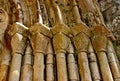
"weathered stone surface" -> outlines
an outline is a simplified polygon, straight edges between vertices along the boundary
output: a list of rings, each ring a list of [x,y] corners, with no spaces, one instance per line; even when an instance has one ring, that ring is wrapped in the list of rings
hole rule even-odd
[[[73,42],[76,49],[78,53],[77,57],[78,56],[79,71],[79,72],[81,76],[81,80],[84,81],[92,81],[91,73],[90,70],[88,58],[88,53],[87,55],[88,51],[88,47],[90,42],[90,38],[92,35],[91,31],[87,25],[81,21],[82,20],[77,18],[78,16],[80,19],[79,13],[77,6],[74,6],[73,11],[75,12],[74,15],[76,17],[76,23],[74,27],[72,29],[73,35],[74,35],[72,39],[73,39]],[[88,8],[85,6],[90,6],[85,4],[84,3],[81,2],[83,1],[80,1],[82,4],[80,5],[83,5],[84,4],[85,8]],[[72,0],[74,5],[76,5],[75,2],[75,0]],[[82,11],[85,13],[86,13],[86,11]]]
[[[54,47],[56,54],[60,52],[66,53],[68,47],[70,42],[70,39],[68,37],[61,33],[58,33],[58,34],[54,36],[53,41],[54,45],[55,49]],[[58,42],[59,40],[59,44]]]
[[[62,33],[69,37],[71,37],[72,34],[71,30],[67,25],[63,24],[56,24],[55,26],[51,28],[51,30],[53,33],[53,35],[57,35],[56,34],[61,32]]]
[[[68,31],[71,30],[67,27],[65,26],[67,25],[61,24],[62,25],[56,24],[55,27],[53,27],[52,31],[54,35],[53,38],[53,46],[55,51],[57,64],[57,71],[58,77],[58,81],[67,81],[68,80],[67,73],[66,60],[64,59],[66,59],[65,55],[67,51],[68,47],[71,42],[68,36],[65,35],[68,35]],[[59,27],[61,28],[57,31],[57,32],[53,30],[57,30]],[[64,73],[64,75],[61,74]]]
[[[70,81],[74,80],[78,81],[76,80],[79,80],[77,73],[78,73],[76,67],[76,62],[74,56],[74,48],[72,44],[70,44],[69,47],[69,49],[67,53],[69,54],[67,54],[67,58],[68,70],[68,74],[69,76],[68,77]]]
[[[8,20],[8,15],[6,11],[2,8],[0,6],[0,81],[7,81],[8,77],[9,68],[11,56],[10,55],[10,50],[8,46],[7,45],[6,41],[5,40],[5,35],[4,37],[5,33],[5,32],[7,28],[9,19]]]
[[[118,0],[110,0],[104,1],[106,0],[100,0],[99,2],[101,10],[105,19],[106,23],[107,23],[111,24],[114,18],[120,15],[120,1]]]
[[[55,80],[54,71],[54,54],[51,41],[50,41],[48,45],[48,47],[46,53],[46,81],[54,81]]]
[[[32,81],[33,76],[32,75],[33,69],[31,65],[27,64],[22,67],[21,77],[20,81]]]
[[[28,28],[23,25],[19,23],[15,23],[11,26],[13,27],[9,30],[9,33],[11,37],[11,42],[12,56],[11,66],[9,76],[9,81],[14,81],[12,80],[17,81],[19,81],[20,77],[20,73],[22,60],[22,54],[23,56],[25,51],[26,45],[26,41],[27,37],[25,37],[26,35],[25,31],[26,32]]]
[[[53,59],[54,59],[53,54],[47,54],[46,59],[46,81],[54,81],[55,80],[54,75],[54,68],[53,70],[54,66],[53,62],[54,64]]]
[[[116,39],[116,45],[119,46],[120,44],[120,16],[118,16],[114,18],[112,24],[112,28],[111,29]],[[118,51],[118,53],[119,53],[119,52]]]
[[[96,52],[96,53],[102,51],[106,52],[106,50],[107,38],[103,35],[97,35],[99,36],[94,36],[92,40],[93,40],[93,45]],[[98,40],[99,39],[101,40]]]
[[[97,58],[92,45],[93,44],[89,43],[88,52],[89,52],[88,57],[90,64],[91,74],[94,81],[100,81],[101,79],[101,77],[99,67],[97,62],[98,62]]]
[[[112,44],[111,41],[108,41],[107,50],[108,54],[107,52],[108,60],[111,68],[112,74],[113,72],[113,76],[115,79],[119,79],[120,77],[120,73],[117,62],[115,52]]]
[[[82,23],[75,24],[75,25],[72,29],[73,35],[75,36],[81,33],[83,33],[89,37],[93,36],[92,35],[92,33],[90,29],[85,23],[81,22]]]
[[[22,35],[27,37],[28,35],[28,31],[27,33],[28,29],[28,28],[21,23],[17,22],[15,23],[13,23],[11,27],[9,29],[8,34],[11,36],[16,35],[14,34],[18,33]]]
[[[118,47],[119,49],[119,44],[120,36],[119,31],[120,31],[119,27],[120,29],[119,25],[120,17],[119,18],[120,14],[120,1],[118,0],[107,0],[109,1],[100,0],[99,2],[100,8],[104,18],[105,22],[108,27],[113,33],[116,39],[116,44]],[[119,51],[119,50],[120,49],[116,50]],[[118,51],[117,53],[119,53]]]
[[[1,66],[0,67],[0,81],[7,81],[8,80],[8,76],[7,78],[9,70],[9,66],[7,65],[3,65]]]
[[[34,35],[30,38],[30,39],[33,50],[34,55],[36,53],[41,53],[45,54],[46,50],[47,50],[47,46],[49,42],[49,38],[39,33],[38,33]]]
[[[40,33],[50,38],[52,37],[52,34],[49,27],[48,27],[43,24],[39,23],[35,23],[35,24],[31,26],[29,30],[32,35],[37,34],[35,33]]]
[[[81,80],[86,81],[92,81],[92,79],[89,66],[88,57],[87,58],[88,47],[90,42],[90,38],[92,34],[90,29],[83,23],[82,23],[75,25],[72,29],[74,35],[72,39],[73,39],[73,42],[78,53],[77,57],[78,56],[79,71],[79,72],[81,76]]]
[[[67,70],[66,66],[67,68],[66,61],[65,53],[57,53],[56,55],[57,69],[57,75],[58,79],[56,80],[61,81],[68,81]]]
[[[54,80],[53,71],[53,67],[50,66],[53,65],[53,58],[51,59],[47,58],[47,65],[46,70],[47,68],[47,75],[48,75],[45,79],[44,76],[45,74],[44,73],[45,67],[44,62],[44,58],[46,54],[47,56],[48,58],[50,56],[48,55],[52,55],[52,58],[53,56],[52,51],[50,38],[52,37],[52,34],[49,28],[39,23],[37,23],[35,24],[29,28],[30,36],[31,37],[29,37],[32,48],[33,49],[34,61],[33,70],[34,68],[33,80],[36,81],[44,81],[47,77],[47,81],[49,79],[53,81]],[[50,74],[52,75],[50,76],[48,72],[52,72]],[[52,59],[52,64],[51,62]],[[49,63],[50,61],[50,65]],[[51,68],[48,68],[49,67]]]
[[[16,54],[14,53],[13,57],[12,55],[12,60],[9,73],[9,77],[8,80],[10,81],[14,81],[12,80],[16,81],[19,81],[20,77],[20,72],[22,59],[22,55],[21,54],[17,54],[16,52]]]
[[[55,12],[56,16],[56,24],[51,30],[53,34],[53,37],[52,42],[53,40],[53,45],[55,52],[56,56],[57,70],[57,78],[58,76],[57,80],[60,81],[68,81],[67,67],[67,64],[66,60],[68,57],[67,58],[66,55],[67,53],[69,57],[69,55],[72,50],[73,52],[73,49],[71,47],[71,42],[70,37],[72,37],[71,30],[68,26],[64,24],[62,18],[60,10],[57,4],[53,1],[54,10],[56,13]],[[73,75],[74,75],[73,77],[69,77],[70,80],[75,79],[77,79],[76,76],[75,72]],[[69,64],[70,66],[68,66],[69,68],[69,74],[71,74],[71,72],[75,69],[71,70],[70,69],[71,63],[72,65],[72,63],[69,62]],[[74,65],[73,68],[74,68],[76,67],[74,62],[73,65]],[[71,49],[71,51],[69,50]]]
[[[32,54],[32,50],[29,42],[28,42],[25,53],[22,64],[23,64],[21,70],[21,74],[20,81],[27,81],[25,80],[29,81],[32,81],[33,79],[33,66],[32,68],[33,63]]]
[[[43,53],[35,53],[34,58],[34,63],[33,67],[34,71],[33,77],[33,81],[44,81],[44,71],[45,67],[44,62],[44,57]]]
[[[97,55],[100,66],[100,69],[102,74],[103,80],[106,80],[113,81],[112,72],[111,72],[107,57],[106,53],[107,49],[107,42],[108,42],[107,38],[104,33],[105,33],[105,31],[102,26],[99,26],[93,29],[95,30],[93,30],[94,36],[92,37],[92,41],[93,47],[94,48]]]
[[[9,22],[8,14],[5,12],[6,11],[1,8],[0,9],[0,35],[5,33],[5,31],[8,25],[8,20]]]
[[[110,22],[111,25],[112,20],[110,19],[114,19],[112,24],[114,33],[119,35],[119,17],[114,18],[119,15],[119,0],[61,0],[5,0],[0,0],[0,4],[5,10],[0,9],[0,44],[1,42],[0,50],[1,48],[0,55],[0,81],[7,81],[8,78],[11,81],[33,81],[31,80],[38,81],[81,81],[79,80],[86,81],[102,81],[100,80],[109,81],[119,81],[120,77],[119,76],[119,65],[114,52],[113,47],[109,43],[109,39],[106,37],[114,38],[110,31],[105,26],[100,24],[104,24],[103,19],[98,7],[98,1],[100,4],[100,8],[102,5],[102,11],[105,18],[105,22]],[[8,41],[9,40],[8,45],[4,38],[4,33],[6,29],[8,24],[13,26],[8,26],[8,34],[5,34]],[[31,46],[29,46],[26,49],[28,37],[30,42]],[[9,44],[11,44],[12,53],[10,56]],[[53,26],[51,29],[45,26]],[[7,12],[9,16],[9,22],[8,19]],[[71,41],[71,37],[73,37],[73,41]],[[92,41],[92,45],[89,45],[91,41]],[[116,35],[117,39],[120,37]],[[82,20],[85,22],[83,24]],[[92,26],[93,29],[91,33]],[[28,48],[32,47],[32,49]],[[30,27],[28,28],[25,27]],[[11,61],[11,66],[10,64]],[[99,70],[100,67],[100,72]]]
[[[23,25],[19,23],[14,23],[11,28],[8,32],[11,37],[11,46],[13,55],[15,53],[21,54],[25,54],[24,53],[26,46],[26,38],[28,38],[24,36],[27,36],[27,32],[28,28]]]

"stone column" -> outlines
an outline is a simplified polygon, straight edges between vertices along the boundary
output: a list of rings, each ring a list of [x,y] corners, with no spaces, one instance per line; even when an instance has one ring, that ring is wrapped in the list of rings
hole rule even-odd
[[[95,52],[91,43],[90,42],[88,49],[89,54],[88,55],[90,63],[91,74],[93,79],[93,81],[101,81],[101,77],[99,69],[98,62]]]
[[[9,33],[11,34],[11,41],[12,55],[12,59],[10,69],[9,76],[9,80],[7,81],[19,81],[20,79],[20,74],[21,66],[22,58],[22,54],[23,56],[25,51],[26,45],[26,39],[27,33],[26,33],[28,28],[21,24],[17,22],[13,24]]]
[[[52,30],[54,37],[53,35],[53,39],[52,42],[53,40],[53,45],[55,52],[56,56],[57,70],[58,81],[68,81],[68,78],[69,78],[70,81],[75,80],[77,80],[77,75],[75,74],[77,74],[75,70],[77,69],[75,69],[76,67],[75,62],[73,54],[73,50],[74,51],[72,47],[71,49],[71,39],[70,41],[71,33],[71,29],[64,24],[57,24],[50,30]],[[66,66],[67,64],[66,59],[68,59],[68,69],[69,67],[68,72],[67,74],[67,66]],[[68,73],[69,73],[70,76],[68,77]],[[69,59],[72,58],[72,61]],[[75,72],[72,71],[74,70]]]
[[[29,32],[31,33],[30,37],[30,41],[32,46],[34,58],[34,63],[33,67],[34,71],[33,76],[33,81],[44,81],[45,80],[44,76],[45,78],[45,72],[44,74],[45,67],[44,60],[45,58],[44,57],[47,51],[47,48],[50,41],[50,39],[52,36],[51,31],[50,33],[49,28],[44,25],[43,25],[39,23],[35,23],[34,25],[30,27]]]
[[[106,81],[106,80],[110,81],[114,81],[112,75],[110,67],[108,61],[107,54],[106,56],[107,49],[107,45],[108,41],[107,38],[104,33],[105,32],[104,27],[105,26],[100,25],[102,26],[96,26],[93,31],[94,37],[93,35],[92,40],[93,48],[94,48],[97,55],[100,66],[100,68],[103,80]]]
[[[55,80],[54,73],[54,57],[52,45],[50,39],[49,41],[46,53],[46,81],[54,81]]]
[[[84,81],[92,81],[90,69],[89,65],[88,56],[88,47],[90,42],[91,32],[89,28],[83,23],[82,22],[77,24],[76,24],[72,29],[74,37],[73,38],[73,42],[78,54],[77,56],[78,56],[79,71],[79,72],[81,76],[81,80]]]
[[[28,41],[25,53],[23,60],[22,64],[23,62],[22,66],[23,64],[21,72],[21,77],[20,81],[32,81],[33,77],[33,66],[32,68],[33,62],[33,61],[32,57],[33,59],[32,54],[32,50],[29,42]]]
[[[120,71],[118,63],[117,65],[116,55],[111,41],[109,40],[108,39],[107,48],[107,53],[109,65],[110,65],[113,76],[113,77],[115,81],[119,81],[120,79]]]
[[[75,59],[74,55],[75,57],[74,53],[74,49],[72,43],[70,43],[68,48],[67,57],[68,71],[68,73],[69,77],[68,75],[69,81],[79,81],[79,73],[77,72],[78,70],[77,71],[78,66],[77,68]]]
[[[60,32],[55,31],[58,29],[58,30],[62,30],[62,29],[57,27],[57,26],[61,27],[65,27],[61,25],[60,26],[58,25],[57,24],[56,28],[52,28],[52,31],[54,35],[52,40],[53,42],[53,47],[55,51],[56,57],[57,69],[57,73],[58,81],[68,81],[67,68],[66,64],[67,66],[66,61],[66,51],[68,44],[68,43],[70,40],[67,36],[62,33],[62,31]],[[55,33],[56,32],[58,33]]]

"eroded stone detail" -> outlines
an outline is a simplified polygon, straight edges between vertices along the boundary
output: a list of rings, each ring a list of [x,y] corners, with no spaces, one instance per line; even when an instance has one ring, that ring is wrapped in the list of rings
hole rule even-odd
[[[27,34],[26,36],[27,33],[26,33],[28,29],[28,28],[21,24],[22,23],[17,22],[12,25],[10,30],[8,31],[11,38],[11,43],[10,41],[11,45],[12,52],[11,55],[12,53],[12,58],[10,71],[9,76],[9,81],[19,81],[20,77],[20,72],[22,60],[22,55],[24,55],[25,50],[26,46],[27,42],[26,44],[27,40],[27,36],[26,38]]]
[[[30,27],[29,31],[31,35],[29,36],[31,37],[29,37],[32,48],[33,49],[34,61],[33,70],[34,68],[33,80],[35,81],[39,81],[40,79],[40,81],[49,80],[53,81],[54,79],[53,68],[53,54],[52,50],[51,43],[50,39],[52,36],[51,32],[49,28],[39,23],[35,23],[34,25]],[[47,77],[45,79],[44,76],[44,69],[45,71],[44,58],[46,54],[48,59],[49,58],[51,62],[49,62],[51,64],[48,64],[48,61],[47,64],[47,68],[46,68],[47,70],[47,74],[46,72]],[[51,72],[51,73],[50,77],[49,74],[48,76],[49,72]],[[51,66],[52,64],[52,67],[49,66]]]
[[[8,76],[7,78],[8,74],[9,68],[11,56],[10,55],[10,48],[8,46],[6,41],[5,40],[5,32],[7,28],[9,19],[8,20],[8,15],[6,11],[4,9],[0,8],[0,81],[5,80],[7,80]]]

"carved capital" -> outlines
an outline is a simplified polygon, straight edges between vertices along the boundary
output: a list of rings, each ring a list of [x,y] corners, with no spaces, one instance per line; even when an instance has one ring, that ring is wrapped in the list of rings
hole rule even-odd
[[[24,54],[24,53],[26,46],[26,42],[27,38],[18,33],[16,33],[16,34],[12,36],[11,41],[12,54],[18,53],[19,54]]]
[[[17,23],[14,23],[9,31],[9,33],[11,37],[11,42],[12,54],[18,53],[19,54],[24,54],[25,48],[26,48],[26,44],[27,36],[26,38],[27,34],[28,28],[21,24],[22,23],[15,22]]]
[[[65,53],[69,50],[68,49],[70,42],[71,44],[70,37],[72,37],[71,29],[64,24],[56,24],[51,30],[54,36],[53,37],[53,44],[55,52],[55,54],[64,53]]]
[[[84,51],[87,52],[88,50],[88,45],[90,41],[90,37],[92,36],[91,30],[83,23],[79,23],[81,24],[78,24],[74,27],[72,29],[74,37],[73,36],[73,41],[76,48],[78,52]]]
[[[65,35],[61,33],[56,34],[53,38],[53,44],[55,52],[55,54],[59,53],[63,52],[61,53],[66,53],[68,47],[70,43],[70,39]]]
[[[31,35],[30,36],[30,40],[33,50],[33,52],[34,54],[39,53],[45,54],[48,49],[48,46],[50,42],[50,38],[52,37],[52,34],[49,28],[42,24],[38,23],[35,24],[29,28],[29,31]]]
[[[54,35],[58,33],[62,33],[69,37],[72,37],[72,33],[71,29],[64,24],[57,24],[53,27],[52,28],[51,30],[53,34]]]
[[[31,36],[30,40],[32,47],[34,55],[35,54],[37,53],[41,53],[45,54],[47,49],[47,46],[49,42],[49,38],[43,35],[44,34],[37,33],[36,34]]]
[[[103,52],[101,51],[105,52],[106,50],[107,43],[108,41],[107,42],[106,32],[107,34],[106,29],[105,31],[103,26],[98,26],[94,28],[93,32],[94,36],[92,38],[92,43],[94,48],[96,52]]]
[[[73,37],[73,41],[76,48],[78,52],[87,52],[88,50],[88,45],[90,41],[89,37],[85,34],[83,33],[82,33],[78,34],[78,35]]]
[[[40,33],[50,38],[52,38],[52,32],[51,32],[49,27],[48,29],[48,27],[44,25],[39,23],[35,23],[34,25],[29,28],[29,32],[33,35],[37,34],[35,33]]]
[[[96,52],[105,51],[106,51],[107,38],[106,36],[101,34],[102,35],[96,35],[92,37],[92,40],[93,46]]]
[[[18,22],[14,23],[13,23],[8,32],[8,33],[11,37],[15,34],[18,33],[22,35],[27,37],[28,35],[28,28],[22,24]]]
[[[90,29],[85,23],[81,22],[81,23],[75,25],[72,29],[73,35],[75,36],[81,33],[83,33],[87,35],[89,37],[93,36],[92,35],[92,33]]]

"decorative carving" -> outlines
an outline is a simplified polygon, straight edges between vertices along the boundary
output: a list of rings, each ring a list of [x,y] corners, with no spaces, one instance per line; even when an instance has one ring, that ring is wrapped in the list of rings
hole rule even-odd
[[[96,26],[93,31],[92,31],[94,35],[92,38],[92,40],[93,48],[94,48],[97,55],[98,59],[99,62],[101,67],[100,68],[102,72],[102,74],[103,80],[109,79],[107,80],[112,81],[113,81],[113,79],[111,71],[109,66],[108,61],[106,54],[107,50],[107,43],[108,41],[106,36],[105,33],[109,31],[106,31],[103,25],[99,26],[98,24],[97,28]],[[108,75],[106,77],[106,71]]]
[[[17,22],[15,23],[11,26],[11,29],[7,32],[10,34],[11,38],[11,42],[12,54],[12,58],[11,67],[9,75],[9,81],[19,81],[20,77],[20,72],[22,57],[22,55],[24,55],[25,50],[27,42],[26,39],[27,41],[27,37],[24,36],[27,36],[26,33],[28,29],[28,28],[21,24],[22,23]]]
[[[67,71],[66,68],[65,54],[67,54],[67,52],[69,48],[68,48],[71,42],[69,36],[70,30],[71,32],[70,27],[69,29],[66,25],[62,24],[58,24],[56,25],[51,29],[53,33],[54,37],[53,35],[53,45],[55,52],[58,64],[59,63],[60,63],[60,60],[62,58],[64,58],[64,60],[61,60],[62,62],[61,63],[63,63],[62,66],[64,67],[60,72],[60,65],[57,65],[58,69],[58,78],[59,76],[58,81],[64,80],[67,81],[67,77],[66,72]],[[60,73],[64,70],[65,75],[63,79],[62,78]]]
[[[52,37],[52,35],[49,29],[49,28],[46,27],[46,26],[39,24],[41,23],[37,23],[35,24],[32,26],[31,26],[29,30],[31,34],[30,40],[33,50],[34,53],[32,54],[41,53],[45,54],[47,49],[47,46],[50,40],[48,39]]]
[[[120,0],[0,0],[1,5],[6,11],[0,8],[0,81],[81,81],[110,81],[120,81],[120,72],[117,59],[115,55],[114,49],[110,40],[109,41],[109,37],[113,39],[114,38],[110,31],[106,27],[99,9],[98,3],[103,1],[102,5],[103,5],[102,11],[105,17],[105,21],[110,21],[120,12],[119,5]],[[119,17],[116,17],[113,21],[113,25],[116,29],[112,32],[119,34],[119,27],[117,27],[119,24]],[[6,12],[8,12],[10,21],[8,20],[8,16]],[[45,26],[53,26],[51,29]],[[6,43],[6,40],[11,40]],[[82,20],[86,22],[84,24]],[[6,39],[4,39],[4,36],[6,36]],[[62,16],[61,14],[60,10],[62,12]],[[30,27],[29,29],[25,27]],[[108,16],[113,15],[110,17]],[[7,27],[8,24],[8,29]]]
[[[101,31],[106,32],[104,31],[103,30],[103,26],[98,26],[94,28],[93,32],[94,36],[92,38],[93,45],[96,52],[96,53],[99,52],[103,52],[101,51],[106,52],[106,50],[107,44],[106,46],[107,42],[107,39],[104,33],[98,31]],[[99,39],[101,40],[98,40]]]
[[[71,32],[69,31],[71,31],[70,28],[69,29],[66,25],[62,24],[59,24],[55,25],[52,29],[53,35],[54,33],[53,41],[53,45],[55,50],[55,54],[56,54],[61,52],[66,53],[69,45],[70,44],[70,40],[69,37]],[[59,44],[58,42],[59,40]]]
[[[58,6],[55,2],[56,1],[52,1],[53,3],[54,10],[56,13],[55,12],[56,16],[56,24],[55,26],[51,28],[52,34],[53,32],[53,37],[52,42],[53,40],[53,46],[55,51],[57,64],[57,71],[58,81],[68,81],[67,70],[66,62],[66,58],[68,58],[72,55],[72,57],[71,57],[74,62],[74,60],[73,53],[70,52],[73,52],[72,45],[71,47],[71,42],[70,38],[72,37],[72,32],[70,28],[64,24],[62,18],[61,13]],[[75,66],[76,68],[75,63],[76,62],[71,63],[69,59],[69,73],[71,74],[73,70],[76,71]],[[73,77],[69,77],[70,80],[77,80],[77,76],[76,74],[78,73],[74,72],[73,75]],[[73,67],[72,71],[70,67],[71,66],[73,65],[72,69]],[[68,54],[67,56],[69,57],[66,57],[66,55],[67,53]],[[70,50],[71,48],[71,51]]]
[[[52,56],[52,50],[50,46],[48,45],[51,43],[50,39],[52,36],[50,29],[44,25],[40,24],[41,23],[38,23],[34,24],[34,25],[30,27],[29,32],[31,33],[30,37],[30,41],[32,46],[34,58],[34,67],[33,65],[34,71],[34,75],[33,80],[36,80],[34,81],[39,80],[44,81],[44,66],[45,68],[44,63],[44,56],[45,54],[49,55],[51,54]],[[49,69],[52,71],[51,75],[52,73],[52,75],[51,77],[49,77],[50,80],[51,78],[52,77],[52,81],[54,78],[53,78],[53,68]],[[53,60],[52,58],[51,60]]]
[[[109,57],[113,56],[114,60],[115,58],[115,57],[113,53],[109,53],[109,51],[111,51],[106,49],[111,48],[111,46],[109,46],[109,44],[110,39],[111,39],[114,40],[115,40],[115,39],[111,32],[107,29],[105,25],[98,24],[100,25],[96,25],[96,27],[92,26],[94,27],[93,29],[94,37],[93,35],[92,40],[93,46],[95,50],[99,61],[100,67],[102,74],[103,80],[106,80],[113,81],[113,77],[115,81],[116,80],[119,80],[120,75],[118,70],[119,70],[118,66],[117,66],[116,62],[110,61],[113,60],[112,58],[110,59],[107,58],[111,58]],[[105,13],[107,12],[106,17],[108,22],[110,22],[111,18],[110,20],[110,16],[108,19],[108,15],[110,15],[110,13],[108,12],[112,12],[112,7],[109,6],[111,5],[108,5],[105,7],[109,7]],[[104,24],[104,22],[102,22],[103,21],[102,16],[99,17],[101,20],[100,24],[101,23]],[[104,1],[107,2],[111,2],[114,0],[106,0],[108,1]],[[100,16],[101,14],[99,10],[97,10],[99,14]],[[96,6],[96,9],[98,9],[98,6]],[[113,73],[116,71],[116,74]],[[104,0],[100,0],[102,1]],[[109,38],[110,38],[109,40],[108,38]],[[110,8],[110,11],[109,10]]]
[[[8,15],[4,9],[0,8],[0,81],[6,81],[8,77],[7,77],[9,69],[9,67],[10,63],[9,65],[11,57],[10,54],[10,50],[8,46],[4,37],[5,35],[6,27],[7,29],[9,18],[8,20]]]
[[[90,38],[92,35],[92,34],[89,28],[83,23],[79,24],[78,24],[74,27],[72,29],[74,35],[73,40],[77,50],[80,52],[87,52],[88,50],[88,43],[90,42]]]
[[[76,20],[76,23],[74,27],[72,28],[73,36],[74,34],[73,38],[73,42],[76,49],[78,53],[77,58],[78,56],[79,71],[79,72],[81,76],[81,80],[84,81],[92,81],[92,79],[90,71],[88,59],[87,55],[88,51],[88,46],[90,42],[90,38],[92,34],[91,35],[91,30],[86,26],[88,25],[84,25],[86,24],[82,22],[80,18],[81,18],[79,13],[78,8],[79,7],[75,6],[73,7],[73,11],[74,13],[75,11],[74,16]],[[71,0],[74,6],[76,4],[75,0]],[[88,5],[83,5],[86,6],[90,6]]]
[[[79,24],[73,27],[72,30],[74,35],[73,40],[73,42],[78,53],[78,60],[79,66],[81,69],[80,68],[81,79],[84,81],[92,81],[90,73],[90,72],[89,66],[88,63],[89,65],[87,57],[88,48],[90,41],[90,39],[91,35],[92,35],[90,30],[85,24],[81,23],[82,24]],[[85,64],[86,65],[83,64],[84,62]],[[77,29],[79,30],[76,30]]]

